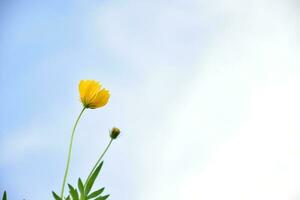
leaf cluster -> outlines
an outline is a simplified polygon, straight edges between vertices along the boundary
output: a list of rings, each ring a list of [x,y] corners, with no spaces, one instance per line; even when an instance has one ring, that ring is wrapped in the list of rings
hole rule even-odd
[[[110,196],[108,195],[101,196],[104,190],[104,187],[96,190],[94,191],[92,191],[92,189],[96,179],[98,176],[103,165],[103,160],[96,169],[95,169],[90,178],[87,179],[85,184],[84,185],[80,177],[78,180],[77,187],[78,188],[76,188],[70,184],[68,184],[69,189],[69,193],[67,197],[65,197],[65,200],[105,200]],[[53,191],[52,193],[55,200],[63,200]]]

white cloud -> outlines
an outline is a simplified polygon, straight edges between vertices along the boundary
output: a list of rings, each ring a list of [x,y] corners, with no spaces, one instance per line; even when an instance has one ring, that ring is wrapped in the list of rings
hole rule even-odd
[[[298,77],[289,77],[293,79],[286,84],[277,84],[259,89],[251,95],[250,102],[249,113],[243,121],[241,128],[236,133],[234,137],[221,144],[216,145],[214,149],[212,158],[204,165],[203,169],[190,172],[178,185],[182,195],[177,199],[229,199],[233,200],[237,199],[295,199],[299,193],[300,185],[298,181],[300,177],[300,150],[299,146],[300,136],[300,128],[299,124],[300,114],[300,107],[297,102],[300,100],[300,93],[291,92],[297,89],[299,84]]]
[[[152,153],[142,161],[144,170],[143,178],[144,182],[140,188],[138,199],[259,199],[296,199],[300,186],[297,182],[300,175],[299,167],[300,150],[297,146],[299,142],[299,108],[298,104],[300,96],[299,91],[299,67],[297,40],[297,23],[291,4],[283,1],[270,2],[255,1],[249,5],[243,5],[233,1],[232,7],[225,9],[226,22],[213,42],[206,48],[206,52],[199,57],[198,67],[198,75],[192,83],[188,85],[186,91],[180,90],[180,97],[170,110],[167,123],[155,130],[162,136],[155,146],[149,145],[146,151]]]

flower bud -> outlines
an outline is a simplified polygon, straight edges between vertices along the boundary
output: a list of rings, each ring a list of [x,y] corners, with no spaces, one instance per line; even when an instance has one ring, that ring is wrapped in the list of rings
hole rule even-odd
[[[119,135],[121,131],[119,131],[121,130],[115,127],[113,127],[111,131],[110,129],[110,135],[111,139],[116,139]]]

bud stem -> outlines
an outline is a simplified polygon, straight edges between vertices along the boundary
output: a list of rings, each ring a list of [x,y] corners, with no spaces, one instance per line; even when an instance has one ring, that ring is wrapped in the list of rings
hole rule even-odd
[[[69,148],[68,152],[68,156],[65,172],[62,186],[61,193],[61,199],[63,199],[64,194],[64,190],[65,186],[68,173],[69,169],[70,161],[72,152],[72,148],[74,136],[75,131],[78,123],[83,113],[86,108],[87,107],[83,107],[83,108],[80,113],[73,127],[73,128],[70,140]]]
[[[90,178],[92,174],[97,167],[100,163],[105,154],[111,145],[113,141],[113,139],[110,139],[110,141],[105,149],[101,155],[91,171],[85,183],[85,187]]]

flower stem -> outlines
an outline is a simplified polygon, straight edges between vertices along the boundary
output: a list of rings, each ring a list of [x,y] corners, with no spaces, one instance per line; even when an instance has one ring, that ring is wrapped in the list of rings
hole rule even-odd
[[[72,152],[72,148],[74,136],[75,131],[78,123],[83,113],[86,108],[87,107],[83,107],[83,108],[80,113],[73,127],[73,129],[71,135],[69,147],[68,154],[67,162],[64,176],[61,192],[61,199],[63,199],[64,194],[64,190],[65,186],[68,173],[69,169],[70,161]]]
[[[90,178],[92,174],[99,164],[107,151],[111,145],[113,141],[113,139],[111,139],[107,146],[101,155],[91,171],[85,183],[85,187]]]

